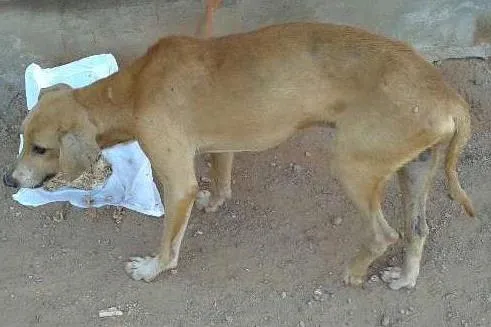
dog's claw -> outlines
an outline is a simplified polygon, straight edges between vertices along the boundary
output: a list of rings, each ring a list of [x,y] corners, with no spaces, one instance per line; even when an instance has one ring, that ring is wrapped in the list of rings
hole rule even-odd
[[[148,256],[144,258],[140,257],[131,257],[129,261],[125,264],[125,269],[127,273],[132,279],[137,280],[143,280],[147,282],[151,281],[160,274],[163,270],[157,257],[148,257]]]

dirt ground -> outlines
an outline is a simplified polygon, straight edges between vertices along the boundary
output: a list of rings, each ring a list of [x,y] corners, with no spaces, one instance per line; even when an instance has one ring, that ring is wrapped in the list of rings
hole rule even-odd
[[[123,268],[126,257],[148,253],[158,245],[163,222],[128,211],[119,212],[113,208],[86,210],[56,204],[35,208],[22,207],[11,199],[12,191],[1,186],[0,219],[0,326],[24,326],[370,326],[491,326],[491,320],[491,186],[491,60],[470,59],[446,61],[438,65],[447,79],[472,105],[474,135],[461,160],[460,178],[478,211],[478,220],[468,219],[459,206],[448,199],[443,177],[440,171],[428,204],[430,233],[417,286],[413,290],[393,291],[375,277],[384,267],[401,264],[402,249],[397,245],[372,267],[369,277],[373,278],[363,289],[349,288],[342,285],[342,272],[364,237],[358,214],[330,173],[327,163],[333,131],[328,129],[311,129],[276,148],[260,153],[237,154],[233,174],[233,198],[216,214],[206,214],[194,210],[181,252],[180,265],[176,272],[163,274],[152,283],[134,282],[125,275]],[[2,93],[0,163],[3,168],[14,159],[18,146],[17,130],[25,113],[24,91],[18,82]],[[385,204],[386,217],[395,226],[401,226],[398,190],[392,182]],[[120,317],[98,318],[99,310],[115,306],[124,313]],[[207,175],[206,155],[198,158],[198,177]]]

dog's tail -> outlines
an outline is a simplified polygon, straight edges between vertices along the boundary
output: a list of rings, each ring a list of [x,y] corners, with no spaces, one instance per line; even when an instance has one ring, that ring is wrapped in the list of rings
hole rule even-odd
[[[459,181],[456,168],[458,159],[462,152],[464,147],[469,139],[471,134],[470,119],[469,110],[465,107],[461,108],[457,114],[453,117],[455,125],[455,130],[448,147],[445,162],[445,169],[450,191],[450,197],[458,202],[462,205],[469,216],[474,217],[475,213],[472,203],[466,193],[462,188]]]

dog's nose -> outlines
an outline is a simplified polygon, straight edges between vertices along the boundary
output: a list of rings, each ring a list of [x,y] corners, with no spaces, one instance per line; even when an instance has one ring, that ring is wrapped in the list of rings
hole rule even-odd
[[[18,184],[16,180],[12,178],[12,176],[10,174],[6,173],[3,176],[3,182],[6,186],[10,187],[14,187],[14,188],[18,187]]]

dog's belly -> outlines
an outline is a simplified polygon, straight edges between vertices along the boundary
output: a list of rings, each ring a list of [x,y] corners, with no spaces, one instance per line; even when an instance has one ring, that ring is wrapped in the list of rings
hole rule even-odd
[[[218,152],[231,152],[254,151],[262,151],[280,144],[292,136],[298,130],[295,128],[284,128],[273,131],[268,131],[268,133],[255,132],[247,133],[243,131],[240,133],[235,133],[216,135],[210,136],[199,148],[200,152],[207,152],[211,153]]]
[[[233,115],[215,115],[209,121],[207,117],[203,117],[200,124],[195,124],[193,130],[196,134],[196,144],[200,152],[229,152],[252,151],[261,151],[278,145],[302,130],[312,126],[319,126],[334,127],[335,122],[331,122],[323,117],[336,116],[331,109],[332,105],[323,103],[310,106],[309,111],[301,109],[306,105],[300,101],[292,102],[288,105],[283,104],[273,111],[257,107],[252,110],[236,110]]]

